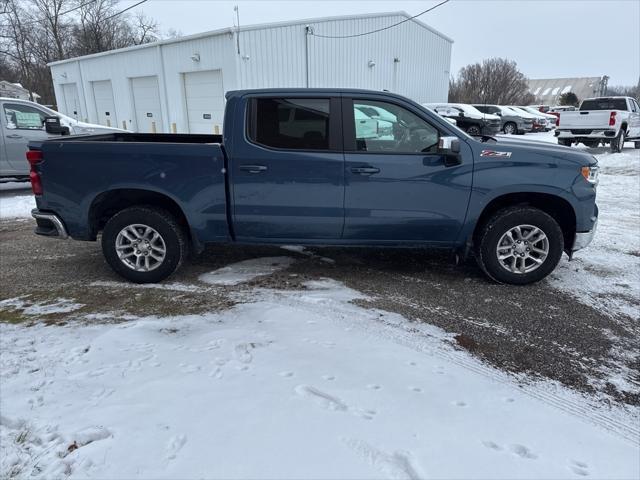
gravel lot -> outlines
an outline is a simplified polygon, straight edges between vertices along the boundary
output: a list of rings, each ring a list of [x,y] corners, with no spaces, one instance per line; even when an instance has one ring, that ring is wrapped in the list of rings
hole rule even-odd
[[[472,261],[456,267],[446,255],[418,250],[312,249],[307,250],[258,247],[216,247],[193,259],[164,284],[152,288],[125,283],[111,271],[104,261],[98,244],[41,238],[32,234],[33,224],[29,219],[5,219],[0,224],[0,252],[2,281],[0,285],[0,321],[28,322],[34,319],[25,310],[14,307],[16,297],[27,305],[45,306],[64,298],[85,306],[71,314],[59,312],[39,317],[51,322],[66,322],[73,318],[88,322],[126,320],[128,316],[194,314],[225,309],[233,305],[239,289],[248,291],[256,287],[283,289],[304,289],[303,282],[329,277],[370,296],[361,305],[399,313],[413,321],[430,323],[456,335],[457,344],[490,363],[526,379],[524,375],[548,378],[587,393],[599,393],[599,398],[619,404],[640,405],[638,356],[628,353],[637,351],[638,330],[634,319],[620,314],[609,316],[554,288],[549,280],[528,288],[496,285],[487,281]],[[235,286],[207,285],[198,281],[198,276],[237,261],[264,256],[290,256],[296,260],[288,269]]]

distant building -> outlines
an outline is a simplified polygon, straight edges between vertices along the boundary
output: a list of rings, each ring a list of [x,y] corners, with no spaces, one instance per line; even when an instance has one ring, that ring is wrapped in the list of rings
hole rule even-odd
[[[0,97],[16,98],[26,100],[31,100],[30,92],[19,83],[12,83],[4,80],[0,80]],[[37,102],[40,97],[41,96],[32,91],[33,101]]]
[[[345,87],[387,90],[405,95],[419,102],[439,102],[447,100],[452,42],[450,38],[403,12],[322,18],[229,28],[50,63],[57,104],[62,113],[86,121],[144,132],[215,133],[221,131],[226,91],[239,89],[282,87]]]
[[[600,77],[563,78],[547,79],[529,79],[529,90],[538,99],[538,103],[553,106],[557,105],[559,100],[560,95],[570,92],[575,93],[579,100],[592,97],[605,96],[607,89],[608,76]]]

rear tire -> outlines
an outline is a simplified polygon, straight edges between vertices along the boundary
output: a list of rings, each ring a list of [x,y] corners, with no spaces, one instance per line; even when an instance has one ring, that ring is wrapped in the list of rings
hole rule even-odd
[[[562,231],[555,219],[545,212],[534,207],[521,206],[507,208],[497,212],[485,222],[476,236],[475,243],[475,254],[478,264],[487,276],[496,282],[517,285],[523,285],[540,281],[553,271],[561,258],[564,247],[564,239]]]
[[[517,125],[513,122],[506,122],[503,127],[503,132],[506,134],[517,134]]]
[[[102,236],[102,251],[107,262],[116,273],[133,283],[154,283],[162,281],[176,271],[188,254],[188,247],[185,233],[172,214],[162,209],[149,206],[137,206],[125,209],[114,215],[105,225]]]
[[[469,127],[468,127],[466,132],[471,136],[480,136],[481,134],[481,130],[478,126],[474,125],[473,125]]]
[[[618,153],[622,152],[624,145],[626,136],[624,130],[621,128],[619,133],[618,136],[613,139],[610,144],[610,149],[612,153]]]
[[[634,141],[634,148],[636,149],[640,149],[640,141],[636,141],[635,143]]]

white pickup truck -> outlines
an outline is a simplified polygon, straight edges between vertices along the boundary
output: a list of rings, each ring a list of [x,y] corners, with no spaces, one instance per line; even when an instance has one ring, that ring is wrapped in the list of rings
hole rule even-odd
[[[600,97],[583,100],[578,111],[561,111],[555,134],[560,145],[570,146],[574,143],[583,143],[589,147],[597,147],[601,142],[610,145],[612,153],[622,151],[625,141],[633,141],[636,149],[640,148],[640,107],[635,99],[630,97]]]

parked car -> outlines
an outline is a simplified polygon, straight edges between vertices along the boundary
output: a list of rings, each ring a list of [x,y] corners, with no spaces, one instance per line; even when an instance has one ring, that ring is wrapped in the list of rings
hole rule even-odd
[[[541,112],[543,111],[538,110],[534,107],[524,106],[519,106],[518,108],[522,109],[531,114],[540,116],[547,120],[547,125],[545,130],[548,131],[556,127],[557,117],[554,115]]]
[[[542,113],[546,113],[550,110],[550,106],[546,105],[530,105],[529,108],[532,108]]]
[[[66,134],[89,134],[114,132],[123,130],[80,122],[36,103],[25,100],[10,98],[0,98],[0,177],[25,177],[29,175],[29,164],[25,158],[28,142],[34,140],[41,140]],[[45,129],[44,123],[48,118],[52,120],[55,118],[59,120],[60,130],[55,133],[48,133]]]
[[[456,121],[459,128],[473,136],[490,135],[494,135],[500,132],[501,124],[500,117],[493,115],[486,115],[469,105],[452,103],[425,103],[423,106],[430,108],[443,117],[452,119]]]
[[[566,111],[561,113],[555,134],[558,139],[558,143],[569,147],[574,143],[583,143],[589,147],[596,147],[602,142],[610,145],[611,152],[621,152],[626,141],[634,141],[635,148],[640,148],[640,107],[633,97],[602,97],[586,99],[582,102],[578,111]]]
[[[481,268],[494,281],[524,285],[545,278],[556,266],[564,250],[568,255],[588,245],[594,235],[598,213],[595,202],[598,166],[594,155],[549,144],[539,144],[487,137],[475,139],[419,104],[395,94],[362,90],[318,89],[267,89],[228,92],[223,136],[122,133],[66,137],[30,143],[31,182],[38,208],[33,211],[39,235],[95,241],[101,231],[102,250],[109,265],[127,280],[140,283],[159,282],[176,270],[191,250],[200,252],[206,244],[302,244],[386,247],[436,247],[458,252],[463,256],[473,250]],[[359,137],[354,104],[380,107],[394,115],[393,136]],[[296,129],[282,123],[291,121],[290,108],[303,109],[304,126]]]
[[[533,123],[532,128],[532,132],[538,132],[547,130],[547,119],[538,113],[533,113],[529,112],[522,108],[515,106],[509,106],[509,108],[513,110],[524,118],[528,118],[532,120]]]
[[[526,118],[519,113],[505,106],[491,105],[480,105],[474,104],[473,106],[481,112],[488,114],[494,114],[501,118],[501,130],[506,134],[524,134],[533,130],[533,119],[527,116]]]

